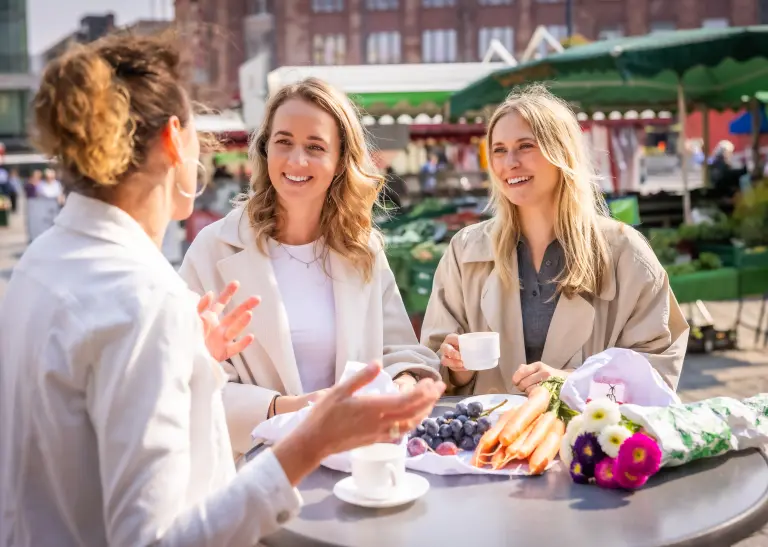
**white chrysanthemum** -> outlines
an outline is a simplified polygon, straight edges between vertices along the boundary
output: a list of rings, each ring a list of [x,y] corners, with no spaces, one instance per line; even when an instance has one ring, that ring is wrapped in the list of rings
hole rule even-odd
[[[583,430],[587,432],[598,433],[605,427],[618,424],[621,420],[621,416],[618,404],[607,398],[601,398],[590,401],[587,405],[583,414],[584,418]]]
[[[572,446],[575,442],[577,437],[583,432],[583,427],[584,419],[583,415],[577,415],[570,420],[567,426],[566,431],[564,438],[567,439],[568,444]]]
[[[612,425],[604,428],[598,437],[598,441],[602,449],[609,457],[614,458],[618,457],[620,447],[623,442],[632,435],[632,432],[622,425]]]
[[[573,458],[573,452],[572,445],[568,441],[568,437],[564,436],[561,442],[560,450],[559,452],[560,458],[564,465],[569,469],[571,465]]]

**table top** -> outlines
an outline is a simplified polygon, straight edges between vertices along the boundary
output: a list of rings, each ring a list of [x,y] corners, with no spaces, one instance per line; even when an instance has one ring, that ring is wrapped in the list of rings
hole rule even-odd
[[[430,490],[424,497],[404,506],[388,509],[369,509],[348,504],[334,497],[332,489],[346,474],[320,467],[299,486],[305,504],[299,516],[286,524],[283,530],[263,540],[263,544],[272,547],[304,547],[314,545],[329,545],[349,547],[423,547],[427,545],[446,547],[481,544],[485,547],[508,545],[567,545],[571,547],[607,544],[614,546],[714,546],[729,545],[752,534],[768,521],[768,461],[761,451],[753,449],[715,458],[697,461],[681,467],[662,470],[640,490],[631,493],[574,484],[565,470],[558,465],[539,477],[508,477],[473,475],[441,476],[420,473],[430,481]],[[433,413],[439,414],[456,402],[443,399]]]

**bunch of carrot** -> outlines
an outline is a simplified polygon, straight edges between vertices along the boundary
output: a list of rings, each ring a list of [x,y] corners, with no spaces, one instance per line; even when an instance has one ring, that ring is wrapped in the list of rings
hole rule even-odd
[[[494,469],[502,469],[511,462],[527,461],[530,475],[542,474],[556,457],[559,451],[562,439],[565,433],[565,424],[558,416],[556,410],[549,410],[552,394],[547,388],[540,386],[531,392],[527,401],[521,405],[505,412],[494,426],[483,434],[472,459],[472,464],[479,468],[489,465]]]

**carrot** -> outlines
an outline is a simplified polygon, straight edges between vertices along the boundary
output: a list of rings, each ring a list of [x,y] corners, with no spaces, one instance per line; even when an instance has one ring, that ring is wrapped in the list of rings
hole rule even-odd
[[[491,459],[491,467],[494,469],[499,469],[504,466],[507,459],[507,451],[503,446],[501,449],[496,451]]]
[[[536,449],[531,456],[529,460],[529,474],[536,475],[543,473],[557,455],[559,451],[562,439],[565,433],[565,425],[561,420],[557,419],[544,440]]]
[[[540,416],[531,424],[527,427],[525,431],[512,442],[508,447],[507,452],[511,455],[517,456],[521,448],[535,426],[541,418]]]
[[[494,452],[494,448],[498,451],[498,439],[500,434],[510,420],[514,418],[518,411],[522,407],[518,406],[510,409],[500,416],[496,424],[490,429],[483,434],[477,447],[470,463],[476,467],[481,467],[488,461],[483,461]]]
[[[530,434],[519,449],[518,456],[521,459],[528,459],[536,449],[545,439],[558,417],[551,411],[542,415],[536,422],[536,424]]]
[[[535,419],[546,411],[549,405],[551,394],[546,388],[539,386],[532,391],[527,401],[520,406],[518,412],[508,422],[499,436],[499,440],[503,446],[509,446]]]

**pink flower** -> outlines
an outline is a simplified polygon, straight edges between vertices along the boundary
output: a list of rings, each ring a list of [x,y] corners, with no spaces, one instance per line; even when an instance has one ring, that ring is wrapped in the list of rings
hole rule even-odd
[[[646,483],[649,477],[644,475],[634,475],[626,471],[620,470],[620,466],[616,465],[614,477],[618,486],[625,489],[632,490],[640,488]]]
[[[659,471],[661,460],[661,451],[656,441],[648,435],[641,433],[635,433],[623,442],[618,452],[615,474],[620,474],[627,473],[632,476],[643,476],[647,477],[652,475]]]
[[[614,489],[619,486],[614,475],[614,468],[616,460],[613,458],[606,457],[597,464],[595,470],[595,478],[597,485],[603,488]]]

